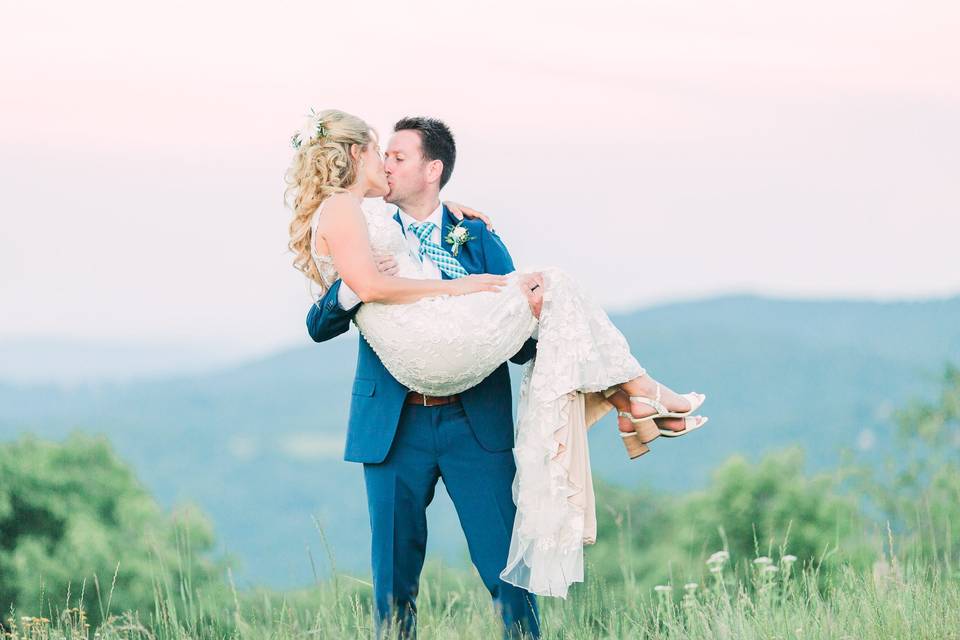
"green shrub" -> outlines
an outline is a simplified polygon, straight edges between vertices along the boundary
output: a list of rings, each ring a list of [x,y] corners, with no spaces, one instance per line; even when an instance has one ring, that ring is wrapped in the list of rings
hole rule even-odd
[[[716,470],[707,489],[681,496],[639,494],[601,484],[597,488],[598,508],[613,517],[600,517],[598,539],[619,541],[617,545],[598,546],[589,556],[591,568],[607,581],[630,580],[649,588],[653,583],[698,581],[709,571],[705,561],[714,551],[726,550],[734,563],[746,565],[759,556],[794,555],[801,566],[812,565],[826,572],[840,562],[863,570],[881,554],[881,543],[868,541],[863,534],[869,527],[854,498],[839,493],[839,479],[827,473],[809,477],[804,474],[803,452],[796,449],[770,454],[753,465],[740,456],[731,458]]]
[[[74,434],[61,443],[46,442],[28,436],[0,445],[0,605],[5,615],[13,608],[37,615],[57,616],[57,612],[78,606],[83,595],[85,616],[95,625],[109,604],[111,610],[152,610],[158,585],[155,575],[171,576],[197,588],[216,588],[223,583],[223,561],[214,562],[207,557],[215,542],[211,523],[196,508],[184,507],[167,516],[135,476],[131,469],[118,459],[105,438]],[[181,564],[182,557],[191,559],[187,565]]]

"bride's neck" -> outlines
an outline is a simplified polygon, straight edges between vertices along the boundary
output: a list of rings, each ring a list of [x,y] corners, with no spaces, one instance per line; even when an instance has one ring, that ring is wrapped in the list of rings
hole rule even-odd
[[[347,193],[351,194],[353,196],[360,202],[362,202],[366,196],[366,187],[362,185],[358,184],[354,184],[346,189]]]

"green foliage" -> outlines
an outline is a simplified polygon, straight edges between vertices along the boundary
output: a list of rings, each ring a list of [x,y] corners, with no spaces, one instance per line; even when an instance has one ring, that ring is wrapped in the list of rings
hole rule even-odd
[[[805,476],[803,452],[795,449],[768,455],[755,465],[738,456],[727,461],[715,473],[707,489],[682,496],[637,494],[603,484],[597,487],[598,506],[614,517],[600,518],[598,539],[621,539],[621,549],[598,548],[589,556],[593,567],[607,580],[622,578],[648,587],[657,582],[699,580],[707,571],[706,558],[717,550],[727,550],[735,562],[748,563],[757,556],[795,555],[800,563],[828,569],[841,562],[862,569],[880,554],[880,543],[868,544],[863,535],[866,523],[853,499],[839,493],[838,479],[828,474]]]
[[[197,588],[222,584],[222,567],[205,557],[215,544],[211,523],[195,508],[185,507],[167,517],[129,468],[116,457],[106,439],[74,434],[59,444],[28,437],[0,445],[0,607],[7,613],[12,607],[56,617],[56,613],[82,605],[86,616],[94,625],[107,610],[149,610],[155,601],[155,574],[170,572]],[[183,556],[194,559],[187,567],[179,563]]]
[[[715,472],[712,483],[706,491],[695,493],[686,500],[681,517],[686,524],[682,545],[690,552],[701,548],[726,549],[736,557],[770,556],[779,547],[798,557],[801,562],[819,562],[834,551],[840,551],[846,562],[856,561],[861,567],[865,558],[861,544],[864,521],[854,500],[839,493],[838,478],[831,474],[819,474],[808,478],[804,473],[804,457],[802,451],[794,449],[767,456],[754,466],[741,457],[730,459]]]
[[[940,559],[956,564],[960,559],[960,444],[960,368],[949,364],[942,375],[939,396],[932,400],[916,400],[894,413],[896,431],[885,461],[880,465],[864,465],[854,484],[871,498],[880,519],[888,522],[904,554],[923,560]]]

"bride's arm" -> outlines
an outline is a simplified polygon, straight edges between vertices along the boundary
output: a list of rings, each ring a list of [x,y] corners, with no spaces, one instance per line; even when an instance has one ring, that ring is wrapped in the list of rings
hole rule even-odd
[[[317,233],[324,238],[341,279],[359,296],[362,302],[375,302],[400,304],[414,302],[422,298],[440,295],[461,295],[481,291],[496,291],[507,282],[502,276],[482,274],[450,280],[414,279],[390,276],[380,273],[376,265],[370,244],[365,216],[359,206],[347,197],[334,197],[326,206]]]

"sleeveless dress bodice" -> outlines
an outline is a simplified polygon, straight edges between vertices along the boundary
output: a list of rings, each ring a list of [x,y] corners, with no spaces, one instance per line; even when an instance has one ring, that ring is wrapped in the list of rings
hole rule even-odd
[[[411,253],[399,225],[384,211],[378,211],[366,203],[362,209],[367,221],[371,245],[375,254],[380,253],[393,255],[398,263],[399,271],[398,276],[410,278],[423,278],[421,263],[418,258]],[[322,279],[324,290],[328,290],[339,277],[332,256],[318,253],[315,244],[316,232],[323,207],[322,203],[313,215],[311,222],[311,253]],[[401,233],[395,233],[399,229]]]

